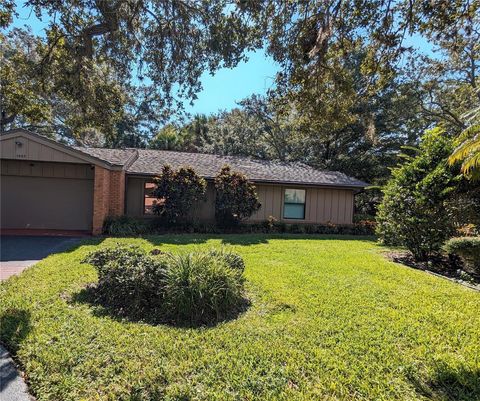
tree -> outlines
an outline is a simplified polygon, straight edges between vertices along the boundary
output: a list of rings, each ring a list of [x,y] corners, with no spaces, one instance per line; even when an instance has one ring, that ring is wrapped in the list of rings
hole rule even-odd
[[[68,88],[82,111],[99,113],[108,110],[115,110],[116,102],[112,102],[112,92],[119,88],[131,94],[136,90],[145,90],[143,105],[153,104],[156,110],[154,118],[165,121],[175,110],[182,107],[183,99],[194,100],[201,87],[200,78],[204,70],[212,73],[220,67],[232,67],[245,58],[244,52],[261,46],[259,28],[251,24],[247,14],[238,7],[224,0],[201,0],[190,2],[179,0],[148,0],[140,1],[118,0],[81,1],[31,0],[25,2],[39,18],[46,18],[46,39],[42,41],[42,54],[35,61],[35,69],[38,74],[38,81],[42,85],[53,77],[61,87]],[[17,6],[8,0],[0,9],[0,23],[6,27],[11,22]],[[7,114],[3,126],[12,121],[13,114]],[[25,111],[20,107],[13,118],[21,117]],[[104,124],[114,128],[116,122],[106,119]],[[54,94],[61,88],[55,88]]]
[[[255,186],[251,183],[245,175],[237,172],[232,172],[230,167],[226,165],[221,170],[215,178],[216,199],[215,200],[215,214],[218,224],[222,226],[229,226],[238,224],[241,220],[249,217],[261,207],[255,190]]]
[[[156,135],[149,143],[149,147],[153,149],[174,150],[181,150],[183,147],[183,142],[178,129],[174,124],[167,124],[160,129]]]
[[[162,173],[155,181],[155,187],[152,194],[159,200],[154,211],[168,222],[172,224],[188,222],[192,216],[192,208],[196,202],[198,202],[204,198],[206,190],[206,181],[197,175],[195,171],[191,168],[181,168],[176,171],[167,165],[162,168]]]
[[[28,31],[21,29],[14,29],[7,34],[0,36],[0,43],[4,52],[0,71],[1,93],[1,129],[11,126],[20,126],[50,135],[55,132],[66,138],[74,139],[81,143],[82,132],[100,131],[105,138],[113,136],[116,123],[122,118],[126,97],[123,88],[116,83],[111,70],[106,63],[92,62],[90,72],[82,82],[85,86],[81,92],[73,83],[72,67],[65,58],[66,44],[52,32],[43,39],[34,36]],[[50,47],[53,40],[56,44],[54,48]]]
[[[480,107],[471,113],[472,117],[471,120],[473,124],[463,131],[456,142],[457,146],[449,158],[449,162],[451,165],[461,161],[462,162],[461,169],[462,173],[468,178],[475,179],[480,179]]]
[[[449,167],[446,161],[452,150],[452,141],[443,130],[436,128],[425,133],[415,156],[408,157],[405,163],[393,169],[391,178],[383,190],[384,196],[377,215],[377,232],[383,242],[387,244],[406,246],[417,260],[423,261],[427,260],[441,249],[442,245],[453,231],[453,222],[449,213],[448,202],[452,195],[458,188],[459,180],[454,170]]]

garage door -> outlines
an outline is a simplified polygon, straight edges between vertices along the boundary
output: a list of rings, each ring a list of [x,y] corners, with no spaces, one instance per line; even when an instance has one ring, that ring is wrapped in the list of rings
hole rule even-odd
[[[92,227],[93,197],[93,171],[90,165],[59,163],[32,162],[9,160],[2,160],[1,179],[1,227],[5,229],[42,229],[81,230],[90,231]]]

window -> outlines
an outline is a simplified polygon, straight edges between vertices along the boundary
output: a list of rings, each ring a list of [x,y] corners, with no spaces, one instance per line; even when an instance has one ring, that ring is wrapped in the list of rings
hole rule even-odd
[[[154,213],[154,208],[160,201],[156,198],[153,195],[153,191],[156,185],[152,182],[145,182],[144,187],[144,214],[147,215],[153,215]]]
[[[305,219],[305,197],[306,191],[302,189],[285,189],[284,204],[284,219]]]

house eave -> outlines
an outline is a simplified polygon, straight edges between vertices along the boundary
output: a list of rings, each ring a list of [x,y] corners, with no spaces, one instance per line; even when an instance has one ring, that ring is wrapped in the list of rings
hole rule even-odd
[[[273,180],[251,179],[254,184],[281,185],[288,185],[300,187],[312,187],[333,188],[351,190],[360,191],[364,189],[369,184],[363,185],[354,185],[331,183],[300,182],[296,181],[277,181]],[[126,175],[134,178],[153,178],[159,176],[159,174],[152,173],[134,172],[126,170]],[[210,182],[214,181],[215,177],[209,176],[203,176],[201,177]]]

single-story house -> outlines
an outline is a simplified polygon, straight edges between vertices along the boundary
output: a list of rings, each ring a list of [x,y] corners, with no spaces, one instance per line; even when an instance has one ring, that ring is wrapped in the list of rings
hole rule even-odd
[[[3,133],[0,138],[1,156],[1,229],[72,230],[100,234],[104,220],[108,216],[126,215],[147,218],[153,212],[151,207],[155,200],[151,197],[152,179],[161,172],[163,166],[167,164],[175,168],[190,166],[208,182],[206,199],[194,208],[194,217],[200,221],[214,221],[215,193],[213,179],[226,163],[235,171],[240,171],[255,183],[261,207],[249,220],[253,222],[265,220],[272,216],[287,223],[320,223],[351,224],[353,220],[354,195],[368,184],[338,172],[320,171],[306,165],[253,159],[242,157],[141,149],[115,149],[76,147],[67,146],[45,137],[22,129],[16,129]]]

